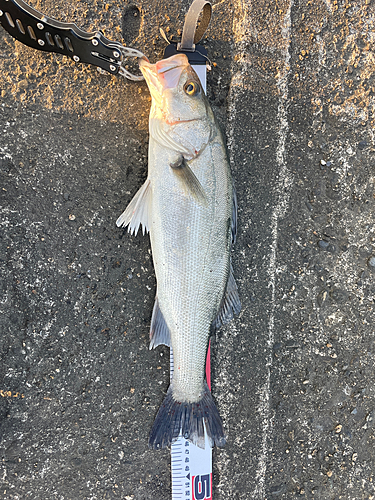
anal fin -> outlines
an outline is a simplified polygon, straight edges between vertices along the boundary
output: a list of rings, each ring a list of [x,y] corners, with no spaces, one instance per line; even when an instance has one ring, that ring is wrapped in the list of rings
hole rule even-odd
[[[232,320],[235,314],[239,314],[241,307],[241,303],[239,297],[237,285],[234,278],[232,264],[231,266],[226,289],[221,305],[219,312],[216,318],[213,322],[211,326],[212,330],[215,331]]]
[[[140,224],[142,224],[142,232],[149,231],[149,214],[151,209],[150,205],[151,191],[151,184],[149,178],[146,181],[137,192],[125,210],[116,222],[118,227],[124,227],[128,225],[128,231],[136,235],[139,229]]]

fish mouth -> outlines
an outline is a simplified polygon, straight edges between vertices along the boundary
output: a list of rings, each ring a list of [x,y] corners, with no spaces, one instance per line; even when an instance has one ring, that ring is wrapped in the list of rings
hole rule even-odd
[[[139,67],[147,83],[153,97],[157,98],[157,95],[161,96],[164,90],[176,88],[179,82],[183,70],[189,66],[188,57],[184,54],[178,54],[157,62],[156,64],[152,64],[144,59],[139,60]]]

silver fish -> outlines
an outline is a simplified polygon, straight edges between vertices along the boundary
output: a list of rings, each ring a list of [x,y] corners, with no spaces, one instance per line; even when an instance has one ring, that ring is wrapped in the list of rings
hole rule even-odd
[[[205,429],[211,446],[225,444],[225,436],[222,422],[205,380],[205,361],[210,334],[238,314],[241,307],[231,266],[230,253],[236,234],[236,199],[232,183],[226,149],[223,139],[198,77],[182,53],[152,64],[141,59],[140,68],[148,85],[152,98],[149,125],[148,177],[117,222],[117,226],[127,226],[130,233],[137,233],[141,224],[150,234],[154,266],[157,280],[157,290],[150,331],[151,348],[164,344],[173,348],[174,372],[170,387],[156,417],[149,439],[150,448],[163,448],[175,441],[180,433],[187,439],[204,449]]]

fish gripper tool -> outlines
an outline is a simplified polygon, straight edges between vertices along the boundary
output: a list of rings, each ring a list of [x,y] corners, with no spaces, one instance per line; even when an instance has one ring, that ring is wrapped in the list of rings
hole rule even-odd
[[[119,74],[131,80],[143,80],[143,76],[133,75],[122,66],[123,58],[128,57],[142,58],[146,56],[136,49],[123,46],[119,43],[106,38],[101,31],[90,33],[83,31],[73,23],[62,22],[46,16],[27,4],[22,0],[0,0],[0,24],[9,34],[22,43],[35,49],[47,52],[53,52],[64,55],[72,59],[77,63],[85,63],[93,65],[114,75]]]

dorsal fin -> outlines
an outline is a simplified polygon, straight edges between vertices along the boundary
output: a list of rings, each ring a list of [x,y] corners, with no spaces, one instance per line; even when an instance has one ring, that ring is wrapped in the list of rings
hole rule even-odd
[[[155,301],[152,316],[151,322],[150,333],[150,344],[149,348],[150,350],[162,344],[171,347],[171,338],[169,329],[166,323],[163,315],[161,311],[158,302],[158,298],[156,294]]]
[[[124,227],[128,225],[128,230],[129,232],[137,234],[140,224],[142,224],[142,232],[149,231],[149,215],[151,208],[150,200],[151,196],[151,184],[148,178],[135,195],[125,210],[121,215],[116,222],[118,227],[122,226]]]

